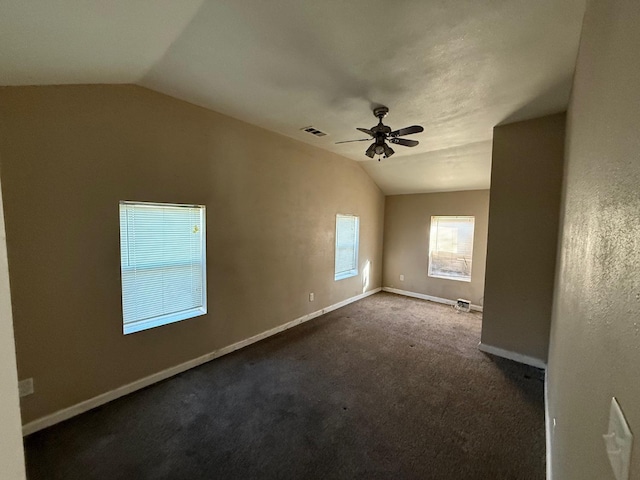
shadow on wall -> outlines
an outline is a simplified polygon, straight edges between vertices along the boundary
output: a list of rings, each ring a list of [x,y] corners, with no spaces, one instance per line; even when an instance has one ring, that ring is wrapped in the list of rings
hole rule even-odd
[[[520,121],[544,116],[560,112],[566,110],[563,108],[558,110],[557,105],[566,104],[569,98],[572,86],[572,77],[570,76],[558,80],[531,100],[523,105],[503,119],[497,126],[504,125]]]

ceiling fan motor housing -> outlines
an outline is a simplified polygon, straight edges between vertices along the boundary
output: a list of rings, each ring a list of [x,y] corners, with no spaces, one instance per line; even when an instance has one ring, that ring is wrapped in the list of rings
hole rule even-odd
[[[374,116],[380,119],[384,118],[388,114],[389,110],[388,108],[384,106],[379,106],[381,107],[376,107],[373,111]]]

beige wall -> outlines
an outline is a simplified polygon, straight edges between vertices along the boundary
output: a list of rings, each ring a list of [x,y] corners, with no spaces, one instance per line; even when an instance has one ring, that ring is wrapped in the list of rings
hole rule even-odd
[[[363,292],[363,275],[333,282],[335,213],[352,213],[360,216],[360,272],[367,261],[371,262],[370,290],[380,286],[384,196],[358,163],[143,88],[131,86],[68,86],[0,89],[2,174],[19,377],[34,377],[36,394],[22,399],[23,422],[27,422],[167,368],[195,358]],[[208,315],[127,336],[122,335],[118,203],[125,200],[206,204],[207,210]],[[308,301],[310,291],[315,293],[315,302]]]
[[[492,162],[487,259],[482,337],[483,344],[546,362],[551,318],[564,152],[565,114],[558,114],[531,120],[495,127],[494,132]]]
[[[487,220],[489,204],[489,191],[485,190],[456,192],[386,196],[384,231],[383,286],[453,300],[464,297],[477,305],[483,305],[486,250],[487,246]],[[428,277],[428,257],[430,224],[431,216],[438,215],[475,215],[474,243],[471,282],[466,282]],[[404,275],[404,281],[399,280],[400,274]]]
[[[551,456],[554,480],[605,480],[614,478],[601,435],[607,431],[609,406],[612,396],[617,398],[635,435],[630,479],[640,480],[640,134],[640,60],[640,2],[627,0],[595,0],[588,3],[568,118],[567,155],[563,204],[563,224],[556,286],[548,370],[548,408],[557,425],[552,434]]]
[[[15,351],[10,292],[5,236],[4,217],[2,209],[2,199],[0,193],[0,424],[1,428],[0,439],[0,471],[4,480],[20,480],[25,478],[24,456],[22,438],[19,403]]]

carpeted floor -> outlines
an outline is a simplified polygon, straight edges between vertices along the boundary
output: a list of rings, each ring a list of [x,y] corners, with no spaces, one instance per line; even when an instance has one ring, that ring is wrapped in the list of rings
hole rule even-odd
[[[28,478],[73,480],[216,479],[545,479],[545,440],[544,436],[543,373],[539,370],[478,352],[482,316],[476,313],[458,315],[451,307],[385,293],[379,293],[258,343],[25,438]]]

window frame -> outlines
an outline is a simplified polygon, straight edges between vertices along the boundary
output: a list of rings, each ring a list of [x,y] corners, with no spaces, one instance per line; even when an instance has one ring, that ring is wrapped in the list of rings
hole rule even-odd
[[[428,258],[428,266],[427,271],[428,277],[441,279],[458,281],[470,283],[472,278],[473,264],[473,253],[475,237],[475,215],[432,215],[430,220],[429,231]],[[434,218],[437,222],[440,219],[468,219],[472,225],[471,238],[470,261],[471,265],[469,269],[469,276],[463,276],[445,275],[441,273],[432,273],[432,263],[434,223]]]
[[[334,281],[337,281],[356,276],[359,274],[359,216],[351,214],[336,214],[335,229],[335,240],[334,263]],[[338,243],[339,235],[338,236],[339,219],[342,218],[351,218],[355,219],[354,257],[354,265],[351,269],[339,272],[336,271],[337,265],[337,259],[339,248],[341,248]]]
[[[120,263],[121,291],[123,334],[126,335],[204,315],[207,313],[207,284],[206,261],[206,205],[152,202],[130,201],[119,201],[119,216],[122,215],[122,208],[128,205],[148,207],[166,207],[187,208],[191,209],[196,208],[200,211],[200,230],[201,271],[202,305],[173,312],[159,315],[145,319],[137,320],[129,323],[125,323],[124,313],[124,286],[123,284],[125,267],[122,262],[122,254],[123,244],[120,240],[120,250],[121,258]],[[120,216],[119,219],[119,227],[121,239],[123,225]]]

